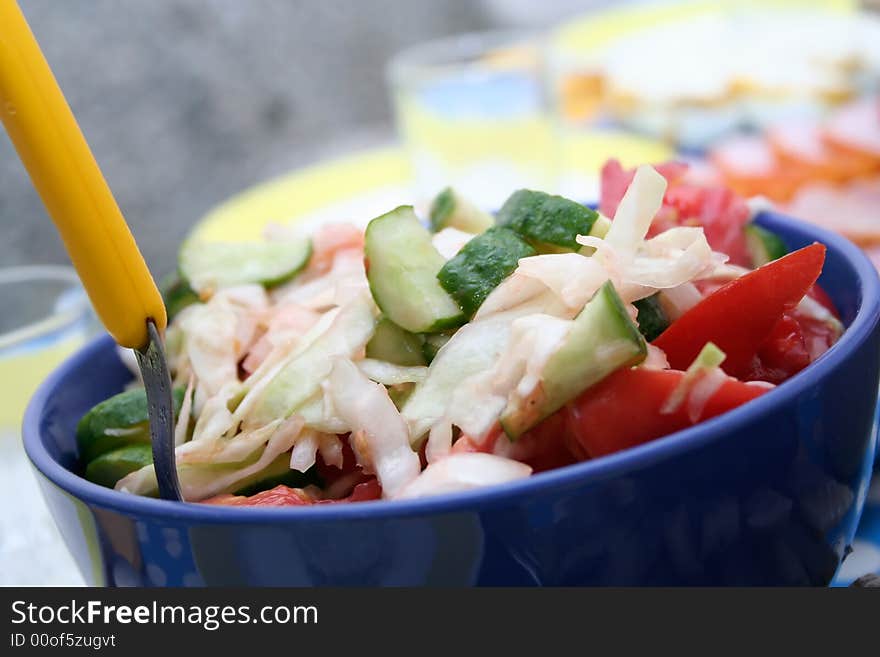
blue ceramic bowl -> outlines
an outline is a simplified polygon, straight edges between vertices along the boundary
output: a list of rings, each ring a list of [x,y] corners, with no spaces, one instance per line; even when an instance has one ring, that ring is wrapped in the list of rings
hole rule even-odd
[[[656,585],[700,584],[825,585],[832,579],[854,535],[869,479],[876,441],[875,419],[880,363],[880,282],[873,267],[857,248],[834,234],[766,212],[759,223],[780,235],[792,249],[820,240],[829,247],[821,283],[838,305],[848,329],[838,344],[808,369],[746,406],[671,436],[608,457],[547,472],[519,482],[478,491],[419,500],[296,508],[229,508],[169,502],[121,494],[79,478],[74,431],[78,419],[92,405],[120,391],[130,377],[117,358],[110,338],[99,338],[62,365],[39,389],[26,412],[23,440],[57,524],[89,583],[112,585]]]

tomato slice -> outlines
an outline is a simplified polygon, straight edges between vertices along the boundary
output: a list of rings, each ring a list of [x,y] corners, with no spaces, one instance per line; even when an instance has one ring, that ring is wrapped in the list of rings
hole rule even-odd
[[[570,417],[564,408],[556,412],[522,435],[515,441],[510,441],[498,424],[481,440],[465,435],[460,436],[453,445],[452,453],[473,452],[492,453],[519,461],[528,465],[536,472],[541,472],[572,464],[585,459],[585,455],[578,444],[574,441],[568,424]]]
[[[763,394],[769,388],[728,378],[706,403],[695,422],[691,417],[686,403],[672,413],[664,413],[660,410],[680,382],[685,373],[677,370],[653,370],[642,368],[620,370],[585,392],[566,408],[569,434],[581,447],[588,456],[593,458],[613,453],[666,435],[719,415]]]
[[[815,282],[821,272],[825,254],[825,246],[815,243],[767,264],[726,284],[705,298],[676,321],[653,342],[664,350],[671,368],[683,370],[690,365],[707,342],[714,342],[728,356],[722,366],[728,374],[739,377],[749,372],[759,348],[768,337],[785,312],[796,306]]]
[[[248,496],[241,496],[229,494],[220,495],[201,501],[205,504],[228,506],[303,506],[367,501],[381,498],[382,489],[375,477],[356,485],[349,496],[341,499],[331,500],[314,500],[301,489],[293,488],[281,484],[271,489]]]
[[[314,504],[312,500],[301,490],[280,484],[271,489],[260,492],[250,496],[242,496],[229,494],[219,495],[202,501],[203,504],[230,506],[302,506]]]

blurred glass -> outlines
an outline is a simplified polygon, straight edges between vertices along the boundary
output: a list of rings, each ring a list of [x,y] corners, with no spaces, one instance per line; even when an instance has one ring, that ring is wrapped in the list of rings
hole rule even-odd
[[[82,580],[47,510],[22,445],[20,429],[24,409],[33,392],[49,373],[86,341],[94,327],[88,301],[72,269],[59,266],[25,266],[0,269],[0,363],[0,585],[79,584]]]
[[[487,32],[461,35],[421,44],[397,54],[389,63],[387,73],[395,107],[398,131],[411,158],[416,196],[423,204],[449,184],[479,205],[488,208],[497,208],[513,190],[522,187],[551,188],[555,180],[552,136],[546,109],[539,41],[531,35],[505,32]]]

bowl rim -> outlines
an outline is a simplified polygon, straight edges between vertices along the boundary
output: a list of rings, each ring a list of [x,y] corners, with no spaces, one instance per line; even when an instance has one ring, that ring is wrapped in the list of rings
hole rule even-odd
[[[43,412],[54,391],[76,369],[113,343],[107,335],[95,339],[64,362],[42,383],[27,406],[22,429],[25,450],[35,469],[52,483],[83,502],[131,516],[159,517],[173,521],[194,521],[206,524],[238,524],[300,522],[323,522],[339,519],[370,521],[419,515],[473,511],[506,504],[518,498],[606,480],[704,446],[766,416],[780,403],[792,400],[811,386],[816,379],[829,375],[870,337],[880,319],[880,278],[873,264],[859,248],[843,237],[818,226],[771,211],[761,211],[755,219],[770,230],[792,228],[839,253],[854,271],[860,285],[861,300],[853,321],[833,348],[802,371],[767,393],[738,408],[694,426],[613,454],[535,474],[527,478],[488,487],[409,500],[383,500],[344,504],[286,507],[236,507],[169,501],[122,493],[90,482],[64,467],[50,456],[42,442],[40,428]]]

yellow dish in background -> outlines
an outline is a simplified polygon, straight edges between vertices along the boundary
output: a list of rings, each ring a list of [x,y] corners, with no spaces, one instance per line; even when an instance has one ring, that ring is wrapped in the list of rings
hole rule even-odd
[[[364,151],[300,169],[248,189],[221,203],[206,214],[195,227],[193,233],[198,238],[212,240],[244,241],[258,238],[271,222],[286,225],[315,221],[347,221],[363,223],[397,204],[414,202],[411,187],[411,168],[406,152],[399,146]],[[602,164],[608,157],[617,157],[627,167],[646,162],[658,162],[670,158],[674,153],[669,147],[656,141],[623,133],[606,131],[592,134],[582,134],[563,144],[566,161],[575,165],[563,174],[585,180],[583,200],[595,199],[595,190],[590,188]]]

